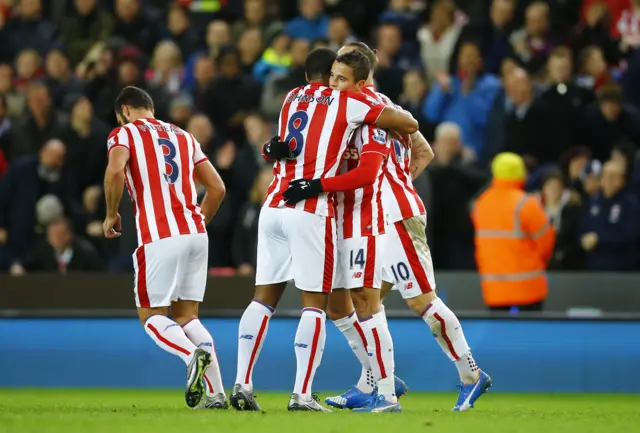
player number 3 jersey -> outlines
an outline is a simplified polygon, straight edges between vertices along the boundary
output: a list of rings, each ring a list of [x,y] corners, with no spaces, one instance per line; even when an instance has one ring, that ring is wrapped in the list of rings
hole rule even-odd
[[[126,148],[130,151],[130,158],[125,170],[126,186],[132,201],[139,245],[144,245],[157,240],[179,235],[201,233],[206,233],[204,218],[197,201],[197,194],[194,179],[195,166],[207,160],[199,144],[192,135],[173,125],[152,118],[138,120],[113,130],[108,139],[108,152],[119,146]]]

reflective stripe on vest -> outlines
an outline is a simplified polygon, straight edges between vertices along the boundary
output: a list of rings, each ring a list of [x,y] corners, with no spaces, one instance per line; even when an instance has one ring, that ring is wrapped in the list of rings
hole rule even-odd
[[[534,239],[541,236],[548,227],[548,223],[538,232],[530,236],[525,233],[521,230],[520,218],[519,214],[523,207],[529,197],[528,195],[524,195],[522,199],[519,201],[514,210],[514,230],[490,230],[480,229],[475,232],[477,237],[494,238],[499,238],[522,239],[530,237]],[[475,202],[472,209],[475,211]]]
[[[480,276],[481,281],[520,281],[530,279],[545,275],[543,270],[537,270],[539,271],[534,271],[514,273],[498,274],[484,274]]]

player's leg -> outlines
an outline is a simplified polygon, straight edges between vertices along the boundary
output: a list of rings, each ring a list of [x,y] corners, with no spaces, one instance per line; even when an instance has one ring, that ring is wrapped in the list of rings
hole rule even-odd
[[[283,231],[283,217],[286,213],[286,209],[263,208],[259,219],[256,279],[256,290],[253,299],[243,314],[239,324],[238,341],[237,373],[234,387],[230,399],[231,405],[238,410],[261,410],[253,395],[253,369],[258,359],[267,334],[269,322],[276,308],[288,280],[292,279],[291,266],[291,252],[288,241]]]
[[[294,282],[300,290],[303,309],[294,342],[297,364],[295,386],[287,409],[297,411],[330,411],[318,403],[312,392],[312,387],[315,373],[322,359],[326,336],[326,318],[325,311],[333,284],[336,266],[336,250],[335,223],[333,219],[297,210],[289,209],[286,227],[287,236],[290,241],[293,264],[292,268]]]
[[[135,282],[135,291],[139,317],[146,332],[159,347],[168,352],[181,358],[187,366],[187,385],[185,393],[186,402],[191,408],[199,404],[204,394],[204,388],[202,384],[202,378],[206,369],[211,361],[211,356],[205,351],[196,347],[189,339],[179,324],[167,317],[172,298],[178,289],[178,274],[179,259],[184,252],[184,245],[173,237],[164,239],[139,247],[134,254]]]
[[[414,217],[394,224],[398,242],[393,249],[399,258],[392,271],[399,290],[411,309],[422,317],[445,354],[453,361],[458,371],[462,384],[458,402],[453,410],[468,410],[481,394],[491,386],[491,379],[477,367],[459,321],[453,312],[436,295],[432,261],[425,233],[425,220],[421,217]]]
[[[184,236],[190,247],[190,254],[182,256],[180,266],[183,270],[177,298],[171,305],[171,315],[176,322],[181,325],[185,333],[195,346],[203,349],[211,355],[211,362],[204,374],[206,397],[199,406],[200,408],[223,409],[228,407],[222,381],[221,372],[213,338],[209,332],[199,320],[199,305],[203,301],[206,287],[208,255],[208,238],[206,234]]]

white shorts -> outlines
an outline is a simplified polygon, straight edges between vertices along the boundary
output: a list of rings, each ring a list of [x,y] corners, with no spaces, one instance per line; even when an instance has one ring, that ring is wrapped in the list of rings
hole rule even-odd
[[[260,213],[258,231],[256,285],[275,284],[292,280],[301,291],[330,293],[334,283],[336,248],[336,240],[335,219],[296,209],[263,207]]]
[[[426,238],[426,216],[422,215],[396,222],[386,226],[384,235],[383,274],[383,280],[394,284],[394,289],[399,291],[404,299],[409,299],[433,291],[436,286],[431,255]]]
[[[384,252],[382,247],[384,239],[380,236],[368,236],[345,239],[338,239],[338,262],[337,266],[335,288],[353,289],[366,287],[371,288],[380,289],[382,281],[382,255]]]
[[[170,306],[172,301],[185,300],[202,302],[204,296],[207,277],[208,259],[208,236],[204,233],[174,236],[158,240],[138,247],[133,255],[135,274],[134,292],[137,307],[150,308]]]

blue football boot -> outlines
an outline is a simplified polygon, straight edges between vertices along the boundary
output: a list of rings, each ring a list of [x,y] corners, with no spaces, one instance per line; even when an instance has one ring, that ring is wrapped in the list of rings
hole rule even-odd
[[[343,394],[333,397],[328,397],[324,400],[327,405],[341,409],[353,409],[365,407],[371,405],[376,398],[376,390],[369,394],[365,393],[356,387],[354,386]]]
[[[395,393],[397,398],[399,398],[402,396],[406,395],[408,392],[408,387],[404,381],[398,377],[394,375],[395,385]]]
[[[474,384],[470,384],[466,385],[462,384],[458,386],[460,390],[457,402],[452,411],[466,411],[474,407],[474,404],[481,395],[487,392],[492,385],[492,381],[491,377],[482,371],[480,371],[480,379]]]
[[[402,408],[400,403],[392,403],[386,400],[383,395],[378,395],[373,402],[369,405],[365,407],[354,409],[353,412],[363,413],[370,412],[374,412],[378,413],[385,412],[402,412]]]

